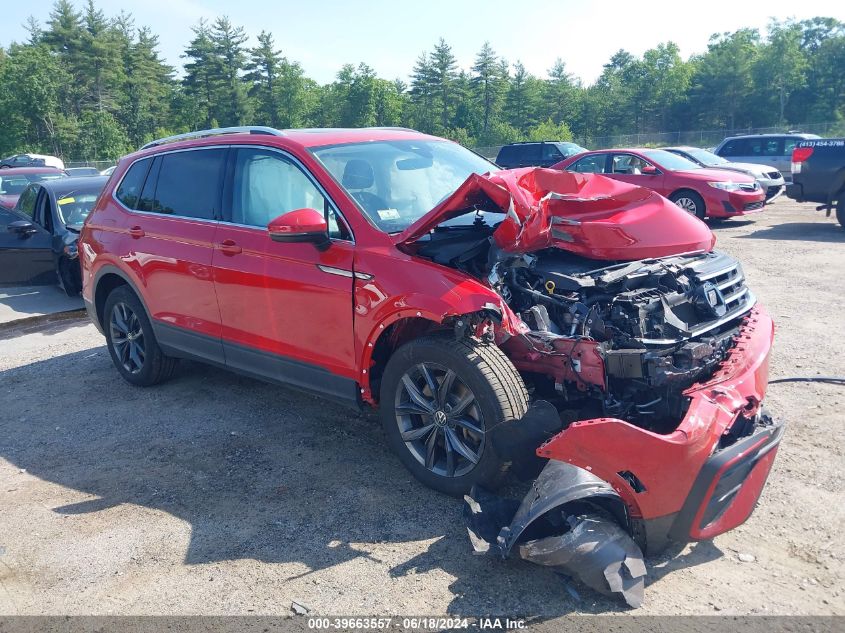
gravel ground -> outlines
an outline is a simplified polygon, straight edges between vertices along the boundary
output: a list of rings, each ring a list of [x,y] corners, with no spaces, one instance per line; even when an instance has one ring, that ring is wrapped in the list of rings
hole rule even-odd
[[[313,614],[524,614],[550,618],[571,613],[615,613],[628,611],[620,604],[523,561],[501,562],[471,555],[458,502],[421,487],[388,452],[376,420],[308,396],[193,363],[184,363],[173,381],[150,390],[124,384],[112,366],[101,336],[84,319],[68,319],[0,335],[0,614],[288,614],[293,600],[308,606]],[[679,549],[648,562],[649,578],[642,614],[845,614],[843,455],[844,387],[818,383],[772,384],[767,406],[790,425],[759,507],[745,526],[713,540]],[[840,304],[845,288],[845,231],[809,206],[781,199],[755,219],[714,225],[719,247],[742,259],[750,285],[779,324],[771,376],[845,375],[845,318]]]

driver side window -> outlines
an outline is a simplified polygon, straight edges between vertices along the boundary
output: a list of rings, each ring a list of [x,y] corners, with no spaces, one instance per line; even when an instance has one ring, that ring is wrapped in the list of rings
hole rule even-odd
[[[30,186],[21,194],[18,201],[17,210],[31,219],[34,219],[36,201],[37,199],[38,187]]]
[[[618,154],[613,156],[612,161],[612,173],[624,175],[641,175],[643,168],[651,164],[639,157],[629,154]]]
[[[309,177],[294,163],[278,153],[263,149],[237,149],[232,192],[231,221],[237,224],[260,227],[266,227],[271,220],[287,212],[303,208],[311,208],[325,214],[330,238],[350,240],[351,236],[345,224],[329,201]]]

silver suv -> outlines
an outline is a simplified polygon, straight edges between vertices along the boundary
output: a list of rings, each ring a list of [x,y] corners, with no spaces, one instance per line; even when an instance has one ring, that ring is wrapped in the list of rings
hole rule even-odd
[[[787,182],[791,182],[791,160],[792,150],[802,140],[820,138],[816,135],[801,133],[780,133],[778,134],[758,134],[727,137],[715,148],[714,153],[733,162],[739,162],[759,164],[776,167]]]

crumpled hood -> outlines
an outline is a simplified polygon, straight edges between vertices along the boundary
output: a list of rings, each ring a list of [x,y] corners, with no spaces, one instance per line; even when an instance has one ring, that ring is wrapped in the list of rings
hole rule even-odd
[[[651,190],[592,174],[582,174],[543,168],[523,168],[482,175],[473,174],[450,196],[394,238],[397,245],[413,243],[441,223],[477,209],[503,212],[506,216],[493,233],[493,239],[501,250],[513,253],[527,253],[551,247],[563,249],[592,259],[615,260],[632,260],[711,250],[716,240],[707,225]]]

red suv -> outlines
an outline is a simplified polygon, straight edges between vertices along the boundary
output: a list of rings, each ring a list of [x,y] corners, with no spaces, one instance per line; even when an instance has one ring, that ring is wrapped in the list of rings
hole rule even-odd
[[[389,445],[419,480],[450,495],[497,485],[509,468],[540,479],[511,525],[498,525],[503,553],[535,531],[525,529],[548,512],[592,507],[621,524],[633,546],[656,552],[667,542],[709,538],[742,523],[753,510],[776,452],[783,428],[762,411],[774,325],[747,287],[740,263],[712,249],[715,239],[705,224],[650,190],[602,177],[536,168],[503,171],[455,143],[405,129],[292,130],[237,128],[194,133],[156,141],[121,160],[83,229],[80,242],[85,304],[103,334],[118,372],[131,384],[150,386],[171,376],[178,358],[197,359],[255,377],[311,390],[355,406],[378,406]]]
[[[704,168],[688,159],[668,151],[659,149],[615,149],[586,152],[553,164],[552,169],[563,169],[580,173],[598,173],[614,179],[651,189],[668,198],[684,210],[700,218],[724,219],[759,212],[764,208],[766,192],[753,177],[741,173],[713,168]]]

